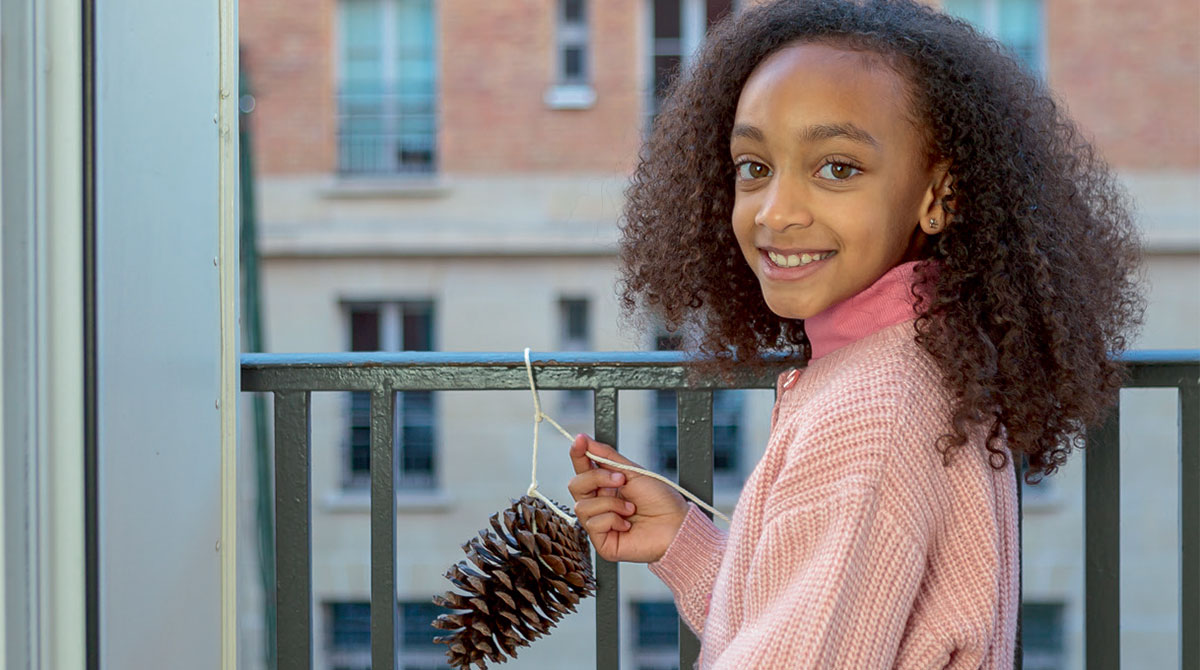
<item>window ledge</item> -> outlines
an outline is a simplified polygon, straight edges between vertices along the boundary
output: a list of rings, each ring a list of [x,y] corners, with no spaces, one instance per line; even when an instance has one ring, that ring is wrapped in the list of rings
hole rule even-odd
[[[397,511],[410,513],[425,512],[444,512],[452,509],[457,501],[444,489],[431,489],[429,490],[403,490],[397,492],[396,501]],[[320,503],[323,511],[334,513],[369,513],[371,508],[369,489],[345,489],[328,492]]]
[[[563,110],[580,110],[593,108],[596,101],[596,93],[592,86],[584,84],[558,84],[550,87],[544,95],[544,102],[550,109]]]
[[[336,176],[319,189],[321,196],[328,199],[395,198],[429,199],[446,197],[451,190],[449,184],[442,178],[436,175],[365,175],[361,176]]]

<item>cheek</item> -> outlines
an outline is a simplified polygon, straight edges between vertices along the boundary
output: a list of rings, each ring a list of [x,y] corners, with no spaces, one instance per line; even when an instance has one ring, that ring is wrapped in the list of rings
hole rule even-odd
[[[753,237],[754,223],[756,212],[752,204],[744,198],[736,198],[732,209],[731,218],[731,226],[740,243],[745,244]]]

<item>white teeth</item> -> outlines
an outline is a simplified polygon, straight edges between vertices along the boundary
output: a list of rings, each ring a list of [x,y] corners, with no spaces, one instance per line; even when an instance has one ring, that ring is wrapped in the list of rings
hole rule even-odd
[[[808,253],[797,255],[785,255],[772,251],[768,251],[767,254],[770,260],[776,265],[780,267],[795,267],[808,264],[814,261],[821,260],[831,257],[835,252],[832,251],[820,254],[813,255]]]

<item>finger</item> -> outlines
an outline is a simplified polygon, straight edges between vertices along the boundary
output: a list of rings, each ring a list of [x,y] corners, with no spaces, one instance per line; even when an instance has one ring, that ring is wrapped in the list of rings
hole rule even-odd
[[[569,453],[574,470],[578,474],[585,473],[597,466],[585,456],[591,441],[589,437],[583,434],[578,434],[570,448]]]
[[[615,513],[609,512],[592,517],[583,524],[585,529],[595,538],[603,539],[605,534],[612,532],[626,532],[632,528],[632,524],[628,521]]]
[[[592,454],[623,464],[638,467],[637,464],[621,455],[618,451],[609,445],[594,440],[585,435],[580,435],[586,442],[586,452]],[[576,446],[577,445],[573,444],[573,454]],[[579,439],[577,439],[575,444],[579,444]],[[581,451],[580,455],[586,457]],[[577,468],[577,472],[581,471]]]
[[[625,477],[622,473],[603,468],[596,468],[577,475],[568,482],[568,489],[574,499],[578,500],[595,496],[603,492],[611,495],[610,491],[615,491],[615,487],[623,485],[625,481]],[[609,491],[601,491],[606,488]]]
[[[610,512],[623,517],[632,515],[637,508],[630,502],[618,497],[593,497],[582,499],[575,504],[575,511],[578,518],[586,520]]]

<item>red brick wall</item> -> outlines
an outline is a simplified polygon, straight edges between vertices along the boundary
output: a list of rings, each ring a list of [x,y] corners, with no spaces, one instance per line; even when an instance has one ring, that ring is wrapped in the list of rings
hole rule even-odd
[[[546,171],[613,171],[629,167],[641,137],[642,101],[638,83],[638,59],[643,50],[637,37],[642,5],[640,0],[595,0],[589,3],[590,65],[597,99],[594,107],[586,110],[551,110],[544,104],[543,95],[554,80],[555,16],[556,0],[443,0],[439,4],[440,107],[442,163],[445,172]]]
[[[1094,137],[1095,143],[1114,168],[1145,169],[1200,169],[1200,3],[1193,0],[1048,0],[1046,12],[1049,83],[1067,103],[1072,116]]]
[[[256,166],[264,174],[291,173],[331,173],[335,167],[336,131],[335,122],[334,35],[336,0],[240,0],[239,26],[243,63],[249,75],[257,106],[251,117]]]
[[[551,110],[542,99],[554,76],[554,0],[437,0],[439,70],[439,163],[444,173],[601,171],[629,169],[641,138],[643,100],[640,81],[645,51],[642,0],[594,0],[590,4],[591,47],[590,62],[597,103],[588,110]],[[1195,0],[1046,0],[1048,77],[1052,86],[1113,166],[1136,169],[1195,169],[1200,167],[1200,8]],[[243,52],[258,104],[253,120],[256,159],[263,173],[331,173],[335,168],[335,23],[337,0],[240,0],[240,29]]]
[[[556,0],[438,0],[435,4],[439,74],[438,88],[439,164],[443,173],[618,171],[629,169],[641,138],[642,100],[638,76],[642,48],[638,36],[642,5],[640,0],[600,0],[590,3],[591,51],[589,55],[597,103],[587,110],[551,110],[542,98],[554,79],[554,33]],[[330,173],[336,169],[335,34],[337,0],[241,0],[240,29],[244,57],[258,105],[252,117],[256,158],[263,174]]]

